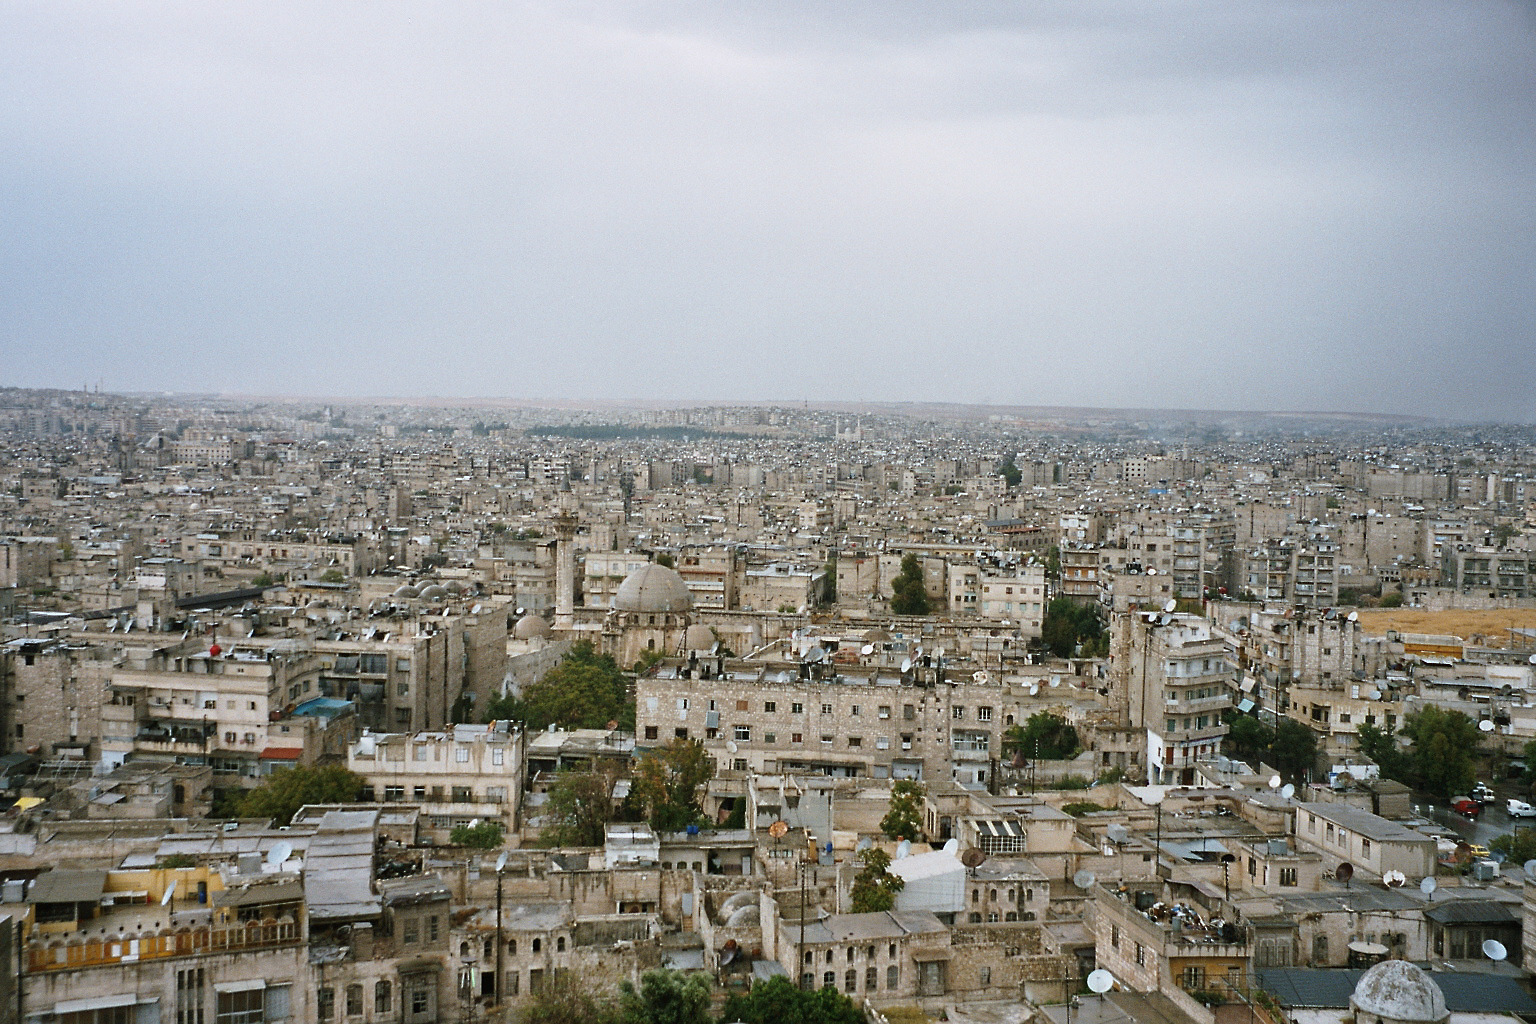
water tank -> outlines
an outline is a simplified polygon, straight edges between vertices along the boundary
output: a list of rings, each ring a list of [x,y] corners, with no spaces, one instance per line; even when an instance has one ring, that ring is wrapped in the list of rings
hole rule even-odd
[[[3,903],[19,903],[23,901],[25,896],[26,883],[25,879],[8,879],[3,882]]]
[[[1493,860],[1478,860],[1473,866],[1473,876],[1476,881],[1483,882],[1492,882],[1500,877],[1499,865]]]

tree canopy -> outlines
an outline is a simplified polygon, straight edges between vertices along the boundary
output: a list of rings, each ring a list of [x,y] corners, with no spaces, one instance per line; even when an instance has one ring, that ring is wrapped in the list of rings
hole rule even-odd
[[[863,866],[855,876],[850,891],[852,913],[868,913],[889,911],[894,908],[896,896],[904,887],[904,880],[888,871],[891,860],[889,854],[878,848],[872,847],[865,850],[860,858]]]
[[[638,987],[627,981],[621,985],[619,1005],[622,1024],[714,1024],[710,1013],[711,983],[706,975],[694,973],[689,974],[668,970],[653,970],[643,973]]]
[[[909,552],[902,560],[900,572],[891,581],[892,596],[891,601],[891,612],[900,615],[925,615],[929,613],[930,607],[924,584],[923,572],[916,555]]]
[[[450,832],[450,842],[454,845],[482,849],[495,849],[502,845],[504,830],[501,821],[487,820],[474,825],[463,825],[453,827]]]
[[[1013,726],[1004,732],[1002,742],[1005,751],[1018,751],[1028,758],[1048,760],[1069,760],[1078,754],[1081,748],[1075,729],[1061,716],[1051,712],[1043,711],[1032,714],[1023,726]]]
[[[1080,643],[1084,653],[1088,655],[1107,653],[1107,639],[1096,611],[1090,606],[1078,603],[1067,597],[1057,597],[1048,603],[1042,625],[1042,642],[1055,657],[1068,658],[1073,657]]]
[[[558,773],[549,787],[544,812],[545,824],[541,839],[548,846],[600,846],[605,842],[606,826],[612,816],[612,797],[616,775],[599,772],[581,772],[565,770]]]
[[[1425,705],[1406,717],[1399,734],[1408,741],[1407,750],[1402,748],[1392,733],[1368,724],[1358,728],[1361,751],[1376,762],[1383,775],[1442,798],[1466,792],[1476,780],[1473,760],[1480,738],[1477,723],[1461,711],[1445,710],[1435,705]]]
[[[922,834],[922,809],[925,791],[921,783],[908,779],[900,779],[893,784],[887,813],[880,822],[881,831],[891,839],[917,840]]]
[[[567,728],[603,728],[612,720],[622,728],[633,730],[635,712],[624,675],[611,656],[597,653],[590,641],[576,642],[560,663],[537,681],[525,687],[521,696],[502,696],[490,702],[486,714],[486,721],[507,720],[523,721],[530,730],[543,730],[554,724]]]
[[[272,819],[278,826],[289,824],[294,814],[305,804],[349,803],[357,800],[364,786],[364,779],[339,764],[312,767],[301,766],[275,769],[266,783],[248,792],[240,801],[237,812],[240,817]]]
[[[864,1024],[864,1015],[854,1001],[833,987],[823,987],[814,991],[801,990],[789,979],[781,976],[753,986],[746,994],[732,994],[725,1004],[719,1021],[747,1024]]]
[[[701,802],[702,788],[714,776],[715,764],[699,740],[679,738],[646,753],[637,764],[630,798],[641,808],[646,819],[657,831],[676,831],[703,821]]]
[[[1306,782],[1316,758],[1316,735],[1308,726],[1290,719],[1283,719],[1273,728],[1251,715],[1231,712],[1225,717],[1229,731],[1222,741],[1222,749],[1228,756],[1247,762],[1263,762],[1278,770],[1287,780],[1299,785]]]

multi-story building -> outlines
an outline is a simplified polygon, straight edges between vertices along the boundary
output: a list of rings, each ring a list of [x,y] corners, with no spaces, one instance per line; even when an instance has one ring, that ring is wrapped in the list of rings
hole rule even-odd
[[[1213,632],[1208,620],[1194,615],[1137,612],[1117,614],[1112,621],[1113,704],[1124,706],[1130,724],[1146,729],[1147,765],[1155,783],[1193,784],[1196,762],[1216,756],[1227,729],[1221,715],[1231,707],[1234,664],[1232,643]]]
[[[420,805],[424,824],[436,842],[447,843],[451,829],[478,821],[499,820],[509,835],[518,828],[524,768],[523,731],[504,721],[486,725],[454,725],[451,731],[404,734],[365,734],[352,745],[347,756],[347,767],[366,780],[362,800]]]

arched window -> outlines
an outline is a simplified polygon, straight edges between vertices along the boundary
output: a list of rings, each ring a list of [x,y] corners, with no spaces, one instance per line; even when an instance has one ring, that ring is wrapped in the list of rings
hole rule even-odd
[[[469,957],[469,945],[467,941],[462,941],[460,947],[460,957]]]
[[[532,941],[532,953],[538,953],[541,951],[542,940],[538,938],[534,938]]]
[[[557,947],[556,945],[557,952],[561,952],[565,951],[566,945],[566,940],[564,936],[559,936],[557,939]]]
[[[508,940],[507,946],[509,955],[515,956],[517,953],[517,942],[515,938]]]
[[[387,1014],[391,1012],[392,998],[391,982],[387,980],[379,980],[375,986],[375,1014]]]
[[[849,947],[846,952],[846,959],[848,963],[853,963],[855,956],[855,951],[853,947]]]
[[[877,990],[878,986],[878,968],[871,966],[866,969],[865,974],[865,987],[867,992],[873,992]]]
[[[844,983],[845,991],[851,994],[857,992],[858,973],[856,969],[850,969],[845,973]]]
[[[835,972],[828,971],[824,973],[823,980],[823,987],[835,988],[836,982]]]

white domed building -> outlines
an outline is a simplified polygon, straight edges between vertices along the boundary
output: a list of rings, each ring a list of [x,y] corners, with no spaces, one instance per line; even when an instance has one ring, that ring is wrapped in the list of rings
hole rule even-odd
[[[680,651],[692,619],[693,599],[682,577],[671,568],[651,562],[628,574],[618,587],[604,625],[605,646],[621,666],[630,666],[647,651],[655,651],[665,655],[675,655]]]
[[[1386,960],[1371,967],[1359,980],[1350,999],[1350,1005],[1356,1024],[1445,1024],[1450,1015],[1444,995],[1439,986],[1428,973],[1410,962],[1402,960]]]

